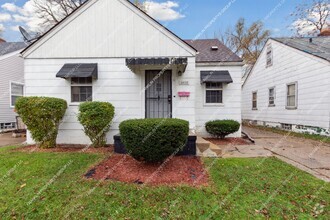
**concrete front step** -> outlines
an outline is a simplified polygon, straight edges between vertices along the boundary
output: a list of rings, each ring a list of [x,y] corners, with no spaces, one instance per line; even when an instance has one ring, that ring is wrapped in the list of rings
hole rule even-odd
[[[201,137],[197,137],[196,145],[197,149],[197,156],[206,157],[221,157],[222,153],[222,151],[220,147],[206,140]]]

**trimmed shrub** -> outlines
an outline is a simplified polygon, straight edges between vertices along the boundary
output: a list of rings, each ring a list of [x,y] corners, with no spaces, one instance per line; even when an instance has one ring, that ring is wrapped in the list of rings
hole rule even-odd
[[[207,132],[214,136],[218,138],[224,139],[227,135],[234,133],[238,131],[240,127],[240,123],[236,121],[232,120],[213,120],[215,121],[210,121],[206,123],[205,127],[206,127]]]
[[[184,120],[176,119],[135,119],[122,122],[119,127],[121,138],[130,155],[137,160],[148,162],[161,162],[173,154],[183,149],[186,143],[189,133],[189,122]]]
[[[47,97],[20,97],[16,103],[15,108],[20,117],[27,127],[31,134],[33,139],[36,141],[38,146],[42,148],[51,148],[56,147],[56,140],[58,133],[58,129],[60,122],[64,115],[66,111],[67,107],[67,102],[62,99]]]
[[[78,119],[84,128],[85,134],[89,137],[92,142],[92,147],[101,147],[106,145],[106,134],[109,130],[113,119],[114,118],[115,110],[114,106],[110,103],[106,102],[98,102],[94,101],[92,102],[84,102],[79,105],[79,110]]]

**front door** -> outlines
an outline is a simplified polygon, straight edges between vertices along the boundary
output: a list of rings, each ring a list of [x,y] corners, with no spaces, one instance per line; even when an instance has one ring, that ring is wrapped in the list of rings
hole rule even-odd
[[[146,118],[171,118],[172,116],[172,71],[170,70],[163,71],[159,70],[147,70],[146,73],[146,113]]]

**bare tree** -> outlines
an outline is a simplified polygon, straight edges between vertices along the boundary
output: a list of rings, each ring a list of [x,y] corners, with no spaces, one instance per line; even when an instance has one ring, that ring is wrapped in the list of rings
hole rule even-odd
[[[42,21],[42,25],[47,28],[48,26],[48,28],[56,24],[71,13],[87,0],[33,0],[33,4],[35,8],[35,10],[38,16]]]
[[[270,31],[264,29],[264,24],[260,21],[253,22],[248,28],[244,18],[240,18],[236,24],[234,29],[228,28],[224,34],[220,34],[219,40],[221,41],[235,53],[241,56],[246,64],[251,65],[255,63],[259,56],[264,45],[270,36]]]
[[[295,30],[298,36],[304,36],[308,35],[313,36],[318,35],[325,28],[330,26],[330,0],[313,0],[312,4],[306,4],[308,3],[302,4],[297,6],[295,12],[290,15],[296,19],[292,25],[292,29]]]
[[[45,28],[42,29],[48,29],[59,22],[71,13],[81,5],[88,0],[33,0],[33,4],[35,8],[35,10],[39,18],[43,21],[41,25]],[[134,0],[134,2],[133,3],[143,10],[145,10],[145,6],[144,1]]]

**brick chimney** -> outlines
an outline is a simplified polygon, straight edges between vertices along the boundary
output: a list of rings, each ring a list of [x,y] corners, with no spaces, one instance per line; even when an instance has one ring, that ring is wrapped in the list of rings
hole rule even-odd
[[[319,35],[320,36],[330,36],[330,28],[325,28],[327,29],[323,29]]]

